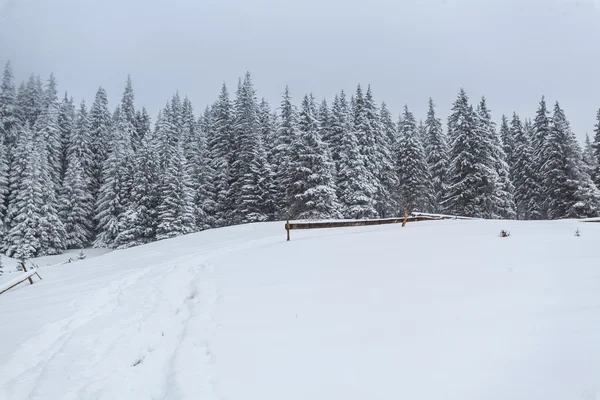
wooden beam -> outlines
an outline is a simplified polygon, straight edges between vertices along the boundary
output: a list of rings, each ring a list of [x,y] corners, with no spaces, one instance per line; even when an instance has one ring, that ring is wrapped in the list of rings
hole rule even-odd
[[[302,222],[292,223],[286,222],[286,230],[291,230],[314,229],[346,227],[361,226],[369,226],[391,224],[402,224],[405,220],[405,218],[390,218],[388,219],[364,220],[348,221],[306,222]],[[407,217],[406,222],[428,221],[439,220],[438,218],[427,217],[423,216],[419,216],[415,217]]]

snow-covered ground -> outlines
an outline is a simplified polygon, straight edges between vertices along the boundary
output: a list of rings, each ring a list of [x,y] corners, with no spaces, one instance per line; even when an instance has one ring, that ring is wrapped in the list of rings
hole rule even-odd
[[[284,223],[257,224],[213,230],[39,270],[45,280],[20,286],[0,296],[0,399],[128,399],[326,400],[402,399],[600,399],[600,224],[571,221],[540,222],[472,221],[453,220],[368,227],[292,231],[292,242],[285,242]],[[501,228],[512,232],[509,238],[499,238]],[[573,235],[578,226],[582,236]]]

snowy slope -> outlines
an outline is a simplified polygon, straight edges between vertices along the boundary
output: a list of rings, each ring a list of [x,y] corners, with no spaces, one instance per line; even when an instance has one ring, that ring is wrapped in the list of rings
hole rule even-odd
[[[230,400],[373,399],[591,399],[600,396],[600,261],[596,248],[600,240],[600,225],[573,221],[534,222],[496,221],[436,221],[399,226],[361,227],[292,232],[292,242],[285,242],[283,223],[256,224],[214,230],[111,253],[75,263],[42,269],[44,280],[32,286],[23,285],[0,296],[0,399],[226,399]],[[501,228],[512,231],[510,238],[498,238]],[[582,236],[573,236],[578,226]]]

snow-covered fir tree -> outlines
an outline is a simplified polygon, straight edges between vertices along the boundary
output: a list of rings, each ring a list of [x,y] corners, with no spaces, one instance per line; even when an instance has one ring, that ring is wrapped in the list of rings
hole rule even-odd
[[[67,167],[68,151],[71,139],[75,125],[76,113],[75,105],[73,99],[69,97],[66,92],[61,103],[60,103],[57,121],[60,139],[60,149],[59,153],[60,159],[60,175],[59,182],[63,181],[66,174]]]
[[[230,168],[231,176],[231,183],[229,189],[229,197],[233,199],[232,222],[236,224],[250,222],[260,222],[268,219],[268,211],[265,207],[265,196],[268,192],[269,166],[266,160],[266,154],[262,141],[259,124],[256,94],[248,72],[239,87],[234,105],[234,146],[235,156]]]
[[[425,121],[426,137],[426,145],[425,149],[426,159],[429,169],[432,181],[432,186],[433,198],[432,211],[439,213],[443,212],[442,202],[444,198],[448,176],[449,158],[449,152],[447,140],[442,128],[442,124],[440,119],[436,117],[435,110],[435,106],[433,101],[430,97],[427,117]]]
[[[8,160],[7,161],[9,166],[12,165],[12,151],[16,144],[16,133],[18,126],[19,119],[17,113],[16,96],[16,92],[13,80],[13,74],[10,62],[7,62],[4,68],[2,79],[0,86],[0,141],[1,139],[6,147]]]
[[[400,210],[406,210],[410,204],[410,209],[423,212],[429,212],[432,208],[432,204],[434,200],[432,182],[423,147],[414,116],[409,110],[406,105],[399,124],[401,128],[398,137],[398,143],[396,152],[397,168],[400,185],[400,191],[399,195],[400,203]]]
[[[593,145],[589,136],[586,132],[586,135],[584,143],[584,147],[582,155],[582,159],[585,170],[588,175],[593,178],[596,165],[596,160],[594,154],[594,150]]]
[[[59,216],[64,225],[65,234],[64,243],[65,247],[69,249],[82,248],[88,246],[92,238],[93,223],[91,218],[92,212],[92,199],[89,193],[85,170],[77,156],[71,156],[69,159],[67,170],[60,194],[60,199]]]
[[[266,157],[266,164],[268,167],[266,170],[266,191],[264,197],[264,209],[268,220],[276,220],[279,216],[278,206],[279,192],[276,182],[276,172],[274,163],[276,158],[275,154],[274,145],[276,141],[277,125],[276,114],[273,113],[267,100],[263,98],[258,106],[258,121],[261,134],[261,139]]]
[[[353,123],[352,128],[357,140],[360,154],[368,174],[368,180],[372,183],[369,187],[371,191],[366,195],[372,200],[374,209],[375,207],[378,194],[382,189],[381,184],[379,179],[380,167],[378,160],[376,137],[378,133],[378,124],[376,108],[370,93],[370,86],[368,90],[369,96],[365,96],[360,85],[358,85],[354,99],[354,104],[352,118]]]
[[[11,226],[6,239],[6,252],[7,256],[23,260],[38,256],[40,248],[39,230],[42,202],[42,192],[40,172],[40,154],[36,151],[34,137],[28,122],[24,122],[18,133],[18,145],[17,154],[21,163],[20,179],[13,188],[14,197],[10,205],[12,215]]]
[[[98,224],[98,234],[94,244],[97,247],[115,247],[115,241],[120,232],[120,222],[130,205],[130,196],[133,183],[133,159],[132,138],[133,126],[127,121],[123,112],[117,112],[118,120],[113,124],[111,136],[111,145],[108,158],[104,164],[103,171],[102,185],[100,189],[95,207],[95,213]]]
[[[592,148],[593,146],[593,152],[595,160],[595,167],[592,176],[592,178],[596,186],[600,188],[600,108],[597,113],[597,122],[595,126],[594,133],[594,138]]]
[[[280,219],[284,218],[289,211],[292,201],[290,189],[292,182],[292,172],[291,168],[292,150],[292,145],[298,136],[298,118],[297,111],[292,102],[291,94],[289,89],[286,85],[282,98],[280,106],[280,122],[278,126],[277,136],[273,148],[272,162],[273,168],[273,183],[276,188],[276,193],[275,204],[277,212],[275,218]]]
[[[445,199],[442,205],[450,212],[454,214],[475,217],[495,218],[496,190],[498,177],[490,149],[489,132],[482,132],[481,121],[469,103],[467,93],[462,88],[452,108],[452,113],[448,120],[448,133],[451,140],[450,151],[450,160],[448,186]]]
[[[582,166],[581,151],[571,130],[570,125],[563,110],[557,102],[555,105],[549,131],[542,150],[547,158],[542,168],[542,175],[544,179],[545,208],[550,219],[595,216],[600,209],[600,193]]]
[[[539,106],[533,121],[532,141],[533,157],[533,169],[535,176],[535,178],[538,183],[537,187],[538,187],[543,191],[538,195],[541,199],[544,195],[543,190],[545,179],[543,174],[545,164],[548,162],[549,155],[545,153],[545,149],[547,149],[546,143],[550,129],[550,125],[549,112],[546,105],[545,97],[542,97],[540,101]],[[540,205],[540,210],[541,218],[543,219],[548,217],[548,211],[546,207],[547,202],[543,201]]]
[[[129,205],[119,222],[118,234],[115,239],[114,248],[126,248],[149,243],[156,240],[158,221],[158,208],[161,201],[160,193],[161,173],[159,169],[159,153],[158,148],[160,144],[156,132],[145,135],[138,150],[135,155],[135,161],[134,176]]]
[[[510,128],[512,137],[514,140],[514,148],[512,153],[513,163],[511,170],[511,177],[514,188],[514,197],[516,216],[517,219],[525,220],[540,219],[540,201],[539,194],[540,190],[534,169],[533,151],[530,134],[532,129],[531,124],[527,123],[523,127],[519,117],[514,113]]]
[[[32,74],[29,78],[26,84],[20,85],[17,93],[16,102],[18,111],[17,112],[22,123],[29,123],[30,127],[34,127],[40,114],[42,114],[44,107],[45,96],[41,78]]]
[[[91,197],[95,204],[98,200],[100,189],[103,183],[103,168],[108,156],[111,143],[111,128],[112,120],[110,111],[108,105],[107,93],[101,86],[96,93],[94,101],[90,109],[89,116],[89,130],[91,159],[89,188]]]
[[[327,146],[321,139],[318,132],[317,111],[313,96],[304,96],[298,120],[298,128],[299,132],[292,142],[290,156],[290,177],[288,189],[288,197],[291,201],[289,212],[290,218],[299,219],[313,219],[336,218],[341,217],[340,206],[337,196],[333,173],[334,167]]]
[[[173,144],[163,142],[163,146],[172,146],[172,153],[169,159],[161,181],[162,183],[159,189],[160,193],[160,202],[157,209],[157,218],[158,224],[156,230],[156,238],[160,240],[194,232],[197,226],[194,209],[194,197],[183,151],[181,141]]]
[[[214,171],[213,184],[215,206],[214,217],[216,227],[228,225],[231,221],[231,213],[233,206],[229,193],[231,157],[233,150],[233,112],[228,90],[225,84],[223,84],[220,94],[211,111],[210,126],[207,136],[207,145],[209,157],[209,167]]]
[[[337,192],[338,198],[341,204],[341,210],[344,218],[355,219],[365,219],[374,218],[377,214],[374,202],[370,195],[375,190],[372,186],[366,166],[362,156],[359,151],[358,142],[353,130],[347,129],[341,137],[339,145],[339,158],[337,176]]]
[[[482,153],[486,158],[482,157],[482,161],[487,163],[486,165],[493,169],[493,173],[490,176],[495,182],[494,190],[490,198],[491,202],[490,206],[489,213],[493,218],[513,219],[515,217],[514,192],[514,187],[510,178],[510,169],[507,161],[507,157],[503,149],[502,140],[496,131],[494,122],[492,121],[490,109],[489,111],[485,97],[482,98],[477,108],[478,132],[482,139],[481,143],[486,147]]]

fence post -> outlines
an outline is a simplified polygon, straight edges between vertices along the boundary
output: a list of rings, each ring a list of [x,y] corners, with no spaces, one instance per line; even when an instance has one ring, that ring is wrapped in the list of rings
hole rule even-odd
[[[22,267],[24,272],[27,272],[26,265],[26,264],[25,260],[21,260],[20,263],[21,261],[21,267]],[[31,285],[32,283],[33,285],[33,281],[31,277],[28,278],[28,279]]]
[[[287,241],[290,241],[290,237],[289,220],[289,214],[286,214],[286,225],[287,237]]]
[[[409,203],[406,210],[404,214],[404,218],[403,220],[402,227],[405,227],[409,214],[409,209],[410,211],[411,204]]]

